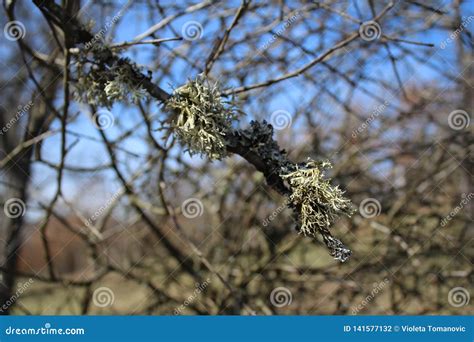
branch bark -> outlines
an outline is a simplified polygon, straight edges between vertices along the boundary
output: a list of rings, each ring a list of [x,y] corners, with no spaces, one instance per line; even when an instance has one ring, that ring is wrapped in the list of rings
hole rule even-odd
[[[250,163],[259,171],[263,173],[269,186],[281,194],[287,196],[291,195],[291,189],[285,183],[281,175],[295,170],[296,164],[288,159],[284,150],[282,150],[273,138],[273,126],[264,121],[260,122],[252,121],[249,128],[236,130],[228,133],[225,137],[227,152],[239,155]],[[96,63],[110,68],[118,65],[127,67],[130,72],[129,82],[136,88],[143,88],[154,98],[160,102],[164,103],[172,96],[151,81],[151,75],[147,76],[138,71],[129,61],[114,54],[110,48],[100,46],[100,52],[95,54]],[[48,20],[55,24],[62,22],[61,27],[66,35],[71,37],[67,40],[71,47],[81,48],[81,44],[92,42],[95,37],[89,32],[74,18],[67,17],[67,23],[60,20],[66,17],[61,7],[52,1],[33,0]],[[332,256],[341,261],[347,260],[351,253],[337,238],[333,237],[327,228],[323,227],[319,231]],[[323,59],[335,49],[345,45],[357,38],[360,34],[356,33],[335,46],[328,52],[293,74],[296,76]],[[293,208],[295,212],[295,217],[299,220],[298,208]],[[378,17],[382,16],[391,5],[389,5]]]

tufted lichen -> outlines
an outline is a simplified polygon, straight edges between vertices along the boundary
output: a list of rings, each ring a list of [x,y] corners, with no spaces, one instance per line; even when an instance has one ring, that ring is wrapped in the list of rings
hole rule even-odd
[[[232,104],[223,101],[216,83],[212,84],[209,80],[201,76],[176,89],[170,98],[166,101],[165,108],[172,113],[169,121],[172,130],[183,145],[187,146],[188,150],[191,155],[196,154],[206,155],[211,159],[221,159],[227,156],[226,141],[225,137],[228,135],[232,127],[232,123],[236,118],[236,112]]]
[[[76,69],[78,75],[76,85],[76,99],[94,105],[111,107],[115,101],[122,101],[132,103],[137,103],[142,99],[146,97],[147,93],[140,82],[137,82],[137,76],[142,74],[140,68],[134,63],[127,58],[119,57],[115,56],[107,47],[96,44],[89,49],[80,50],[79,54],[75,56],[77,60],[76,65]],[[90,63],[90,56],[98,62]]]
[[[330,225],[342,214],[350,216],[353,211],[350,200],[343,196],[343,191],[337,186],[332,186],[329,179],[325,178],[324,171],[332,166],[329,162],[316,162],[311,160],[302,165],[295,165],[295,170],[279,176],[288,182],[290,189],[289,201],[290,205],[296,212],[300,224],[299,231],[305,235],[316,236],[316,233],[320,233],[332,256],[341,261],[345,261],[350,255],[350,251],[338,240],[331,235],[329,231]]]

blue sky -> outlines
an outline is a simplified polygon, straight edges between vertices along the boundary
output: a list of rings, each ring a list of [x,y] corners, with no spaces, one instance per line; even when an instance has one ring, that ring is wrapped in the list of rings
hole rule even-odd
[[[151,26],[146,12],[138,5],[126,11],[113,37],[113,42],[129,41]],[[454,56],[456,43],[450,42],[444,50],[439,47],[448,37],[448,32],[439,30],[423,31],[400,38],[435,44],[431,50],[437,60],[444,61],[447,70],[455,68]],[[272,95],[268,97],[268,117],[273,111],[281,109],[291,111],[297,107],[308,103],[306,88],[299,83],[287,81],[277,86],[284,88],[284,96],[276,96]],[[67,159],[69,165],[91,166],[107,163],[108,159],[102,144],[81,139]],[[116,137],[125,130],[134,127],[140,118],[136,107],[116,103],[109,111],[117,118],[115,127],[105,130],[110,139]],[[405,81],[413,78],[413,83],[433,82],[441,86],[450,82],[422,63],[412,60],[410,68],[400,67],[401,78]],[[172,68],[173,78],[165,77],[160,82],[160,86],[169,91],[197,75],[199,71],[191,67],[184,60],[179,60]],[[366,72],[395,83],[394,75],[386,55],[379,54],[373,57],[374,62],[365,65]],[[143,66],[152,65],[157,57],[156,50],[165,48],[142,45],[126,51],[125,55]],[[51,194],[55,191],[55,183],[47,181],[54,175],[49,168],[36,164],[34,170],[34,183],[41,184],[41,191]],[[142,137],[146,136],[143,124],[121,147],[145,155],[148,148]],[[96,138],[100,137],[87,115],[80,115],[70,127],[72,131]],[[53,163],[59,161],[59,134],[46,140],[43,149],[45,158]],[[95,8],[88,7],[83,11],[83,18],[97,17],[101,19],[94,24],[96,32],[116,14],[115,8],[110,14],[95,13]],[[179,34],[184,23],[188,21],[206,22],[205,11],[199,12],[184,16],[173,21],[172,27]],[[346,9],[349,14],[364,21],[372,18],[370,11],[359,1],[361,14],[354,5]],[[66,173],[65,184],[66,193],[79,191],[77,185],[86,180],[78,181],[79,174]],[[45,43],[35,37],[35,28],[30,20],[26,24],[28,42],[32,42],[40,51],[44,51]],[[343,81],[329,79],[329,88],[342,98],[350,90]],[[119,153],[118,159],[126,162],[131,171],[144,163],[142,158]],[[369,109],[379,104],[359,90],[352,95]],[[217,24],[211,22],[204,25],[203,38],[216,37],[219,33]],[[10,49],[16,47],[13,43],[5,40],[2,35],[0,43],[0,56],[8,56]],[[266,76],[260,69],[256,78],[272,78],[282,73],[269,63]],[[321,106],[328,111],[334,111],[333,122],[323,124],[337,124],[338,111],[342,110],[329,101]],[[244,105],[247,116],[242,122],[249,122],[253,117],[252,110],[256,105],[250,97]],[[392,21],[382,21],[382,31],[390,34],[400,23]],[[473,1],[467,1],[463,6],[464,18],[474,15]],[[287,68],[293,70],[308,62],[312,57],[304,56]],[[164,38],[176,36],[175,32],[168,28],[157,32],[157,37]],[[382,93],[380,88],[366,83],[365,88],[370,92],[375,92],[383,98],[391,95]],[[252,27],[236,28],[231,37],[238,37],[255,28]],[[341,26],[349,24],[334,14],[330,25]],[[306,26],[300,25],[293,28],[292,32],[296,35],[306,35]],[[306,41],[305,48],[310,50],[321,43],[316,36],[314,40]],[[70,114],[87,111],[87,107],[74,104],[71,108]],[[111,172],[103,172],[104,184],[113,182],[114,177]],[[195,41],[197,51],[206,51],[211,45],[202,45],[203,41]],[[182,41],[164,43],[167,48],[172,49],[182,46]],[[352,58],[360,58],[359,51],[354,51],[343,57],[348,61]],[[291,128],[297,130],[303,128],[306,123],[299,119]],[[203,163],[199,156],[184,158],[191,163]],[[151,105],[151,111],[159,117],[161,113],[159,105]],[[262,35],[259,46],[271,39],[272,34]],[[235,79],[230,79],[222,86],[226,88],[237,84]],[[248,52],[246,47],[236,48],[235,53],[244,55]],[[4,65],[4,75],[17,72],[12,68]],[[31,12],[41,23],[40,15],[37,9],[32,8]],[[256,96],[268,96],[269,91],[255,91]],[[105,187],[109,193],[113,193],[118,185]],[[173,154],[183,153],[181,148],[174,148]],[[472,31],[474,20],[470,20],[468,28]],[[54,122],[52,129],[58,128],[60,123]],[[398,55],[398,49],[393,46],[393,54]],[[204,60],[196,60],[197,65],[203,65]],[[299,52],[295,50],[286,52],[291,55]],[[358,25],[354,23],[351,30],[357,30]],[[228,1],[236,4],[236,9],[240,1]],[[274,44],[275,52],[278,52],[278,44]],[[96,194],[99,198],[110,194]],[[114,3],[126,4],[126,1],[118,1]],[[73,141],[75,137],[69,137],[69,144]],[[392,97],[391,105],[397,105]],[[323,67],[317,66],[318,70],[324,71]],[[283,27],[283,22],[274,29]],[[226,68],[226,64],[215,66]],[[130,170],[124,170],[125,174],[130,174]],[[344,68],[344,58],[340,67]],[[429,48],[415,47],[421,50]],[[233,20],[231,15],[227,20]],[[156,132],[157,138],[161,134]],[[20,102],[27,101],[21,98]]]

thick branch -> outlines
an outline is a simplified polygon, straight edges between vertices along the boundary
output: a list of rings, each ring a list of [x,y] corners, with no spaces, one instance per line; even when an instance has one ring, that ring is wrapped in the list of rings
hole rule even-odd
[[[304,165],[296,164],[287,159],[285,151],[281,149],[273,138],[273,126],[264,121],[260,122],[253,121],[248,129],[229,131],[225,136],[225,145],[227,152],[239,155],[250,163],[259,171],[263,173],[269,186],[285,196],[291,196],[293,192],[292,188],[286,184],[281,176],[305,167]],[[108,47],[102,46],[94,54],[95,62],[99,65],[104,65],[110,68],[118,65],[126,68],[129,72],[127,81],[136,88],[144,88],[152,97],[161,102],[166,102],[172,96],[152,82],[151,77],[143,74],[129,61],[116,55]],[[52,1],[43,1],[35,0],[36,4],[50,21],[57,25],[61,23],[60,28],[73,39],[71,47],[89,43],[94,37],[80,25],[74,17],[63,20],[64,16],[62,8],[57,5]],[[341,261],[346,261],[351,252],[337,239],[333,237],[326,226],[321,226],[318,230],[322,237],[332,256]],[[298,221],[302,219],[299,205],[290,205],[293,210]],[[316,207],[328,207],[328,203],[317,203]]]

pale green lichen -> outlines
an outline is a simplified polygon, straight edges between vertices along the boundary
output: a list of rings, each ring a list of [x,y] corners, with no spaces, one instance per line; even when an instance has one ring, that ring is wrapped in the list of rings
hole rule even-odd
[[[81,50],[77,57],[76,68],[77,72],[76,93],[76,99],[94,105],[111,107],[115,101],[122,101],[130,103],[137,103],[147,96],[147,92],[141,85],[137,85],[136,79],[141,73],[141,69],[127,58],[121,58],[113,56],[111,51],[105,47],[95,43],[90,49]],[[87,56],[92,56],[96,63],[91,63]]]
[[[332,166],[329,162],[316,162],[311,160],[302,165],[295,165],[295,170],[281,176],[289,185],[291,193],[288,198],[289,204],[296,212],[299,223],[299,231],[305,235],[316,236],[316,233],[320,233],[332,256],[341,261],[347,260],[351,253],[339,240],[333,237],[329,231],[330,225],[342,214],[349,216],[353,213],[353,209],[351,205],[351,201],[343,196],[343,191],[337,186],[333,186],[330,182],[331,180],[325,177],[324,171]]]
[[[133,75],[131,75],[129,70],[123,67],[117,71],[116,75],[113,80],[107,81],[104,90],[109,101],[122,101],[134,103],[138,103],[142,99],[146,98],[147,94],[146,90],[140,87],[137,87],[129,81],[132,79]]]
[[[196,154],[206,155],[211,159],[221,159],[227,156],[226,142],[225,138],[232,128],[232,124],[236,117],[236,112],[234,107],[231,102],[226,102],[221,98],[219,89],[217,83],[212,83],[206,78],[200,76],[195,79],[176,89],[170,98],[166,101],[165,106],[172,114],[169,120],[170,127],[182,144],[186,146],[191,155]]]
[[[330,180],[324,177],[324,170],[330,168],[331,164],[327,161],[321,162],[310,161],[302,166],[297,166],[295,171],[280,176],[290,184],[291,192],[289,199],[293,207],[298,208],[300,213],[301,227],[301,232],[305,235],[314,235],[322,227],[329,227],[334,220],[342,214],[352,215],[351,201],[343,196],[343,191],[337,186],[331,185]]]

